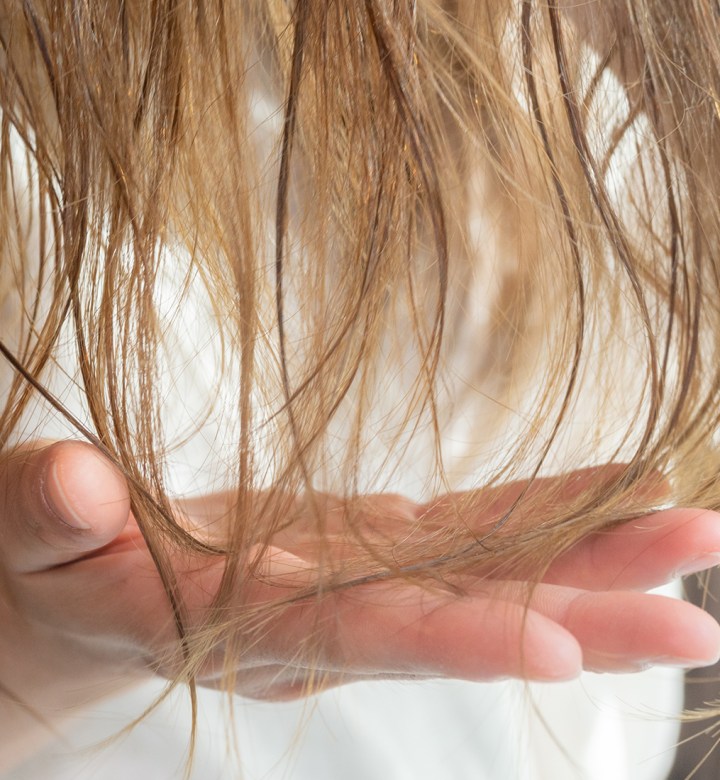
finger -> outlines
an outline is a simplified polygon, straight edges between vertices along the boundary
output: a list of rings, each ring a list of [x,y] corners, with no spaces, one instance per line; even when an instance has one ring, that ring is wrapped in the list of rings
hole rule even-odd
[[[674,665],[688,668],[711,665],[720,658],[720,627],[707,613],[683,601],[656,595],[625,591],[599,593],[552,585],[541,584],[534,588],[529,599],[527,585],[523,583],[497,583],[486,587],[497,598],[528,606],[564,628],[577,639],[583,653],[583,665],[587,670],[616,672],[634,670],[655,664]]]
[[[369,594],[349,594],[343,598],[336,625],[336,639],[329,645],[340,657],[332,659],[340,668],[346,663],[358,671],[420,674],[479,681],[497,680],[509,677],[537,681],[557,681],[575,678],[581,670],[581,655],[575,638],[555,622],[524,606],[484,597],[461,599],[395,586]]]
[[[501,535],[521,531],[536,526],[538,517],[553,511],[561,512],[580,499],[591,501],[593,497],[606,496],[607,492],[620,485],[623,477],[627,470],[627,465],[614,463],[578,470],[557,476],[515,482],[500,486],[448,494],[427,504],[422,515],[423,522],[443,527],[453,518],[462,518],[466,526],[477,536],[497,531]],[[643,481],[636,484],[632,494],[638,500],[658,499],[667,492],[667,483],[658,473],[650,473]],[[514,509],[511,517],[505,517]]]
[[[574,678],[581,670],[581,651],[573,636],[554,621],[520,604],[482,595],[465,598],[402,583],[375,583],[332,593],[287,606],[269,628],[263,640],[265,663],[292,663],[331,672],[340,671],[363,675],[423,675],[482,681],[513,677],[531,680],[561,680]],[[277,585],[257,585],[253,594],[261,605],[282,594]],[[285,556],[282,566],[287,572],[291,556]]]
[[[127,521],[130,507],[127,486],[119,472],[89,444],[78,442],[61,442],[39,449],[22,449],[4,458],[0,463],[0,537],[3,543],[0,553],[8,570],[20,573],[36,572],[73,560],[105,545],[121,532]]]
[[[561,584],[591,590],[626,589],[648,589],[682,576],[720,564],[720,514],[711,511],[691,509],[671,509],[629,522],[620,527],[588,537],[554,561],[543,580],[549,583]]]

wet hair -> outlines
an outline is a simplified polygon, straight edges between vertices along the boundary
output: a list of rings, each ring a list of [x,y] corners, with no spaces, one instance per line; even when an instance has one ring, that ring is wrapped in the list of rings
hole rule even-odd
[[[22,438],[33,403],[52,405],[128,475],[136,517],[173,603],[186,663],[176,676],[191,681],[207,649],[224,640],[230,657],[251,645],[285,603],[263,605],[262,620],[239,608],[228,620],[226,607],[279,532],[300,519],[325,539],[323,507],[329,493],[342,499],[344,532],[357,543],[357,561],[320,557],[316,593],[372,578],[445,579],[482,561],[533,563],[538,578],[549,561],[583,536],[654,508],[658,497],[636,488],[658,473],[670,480],[665,502],[718,508],[720,360],[720,18],[716,2],[517,0],[242,0],[97,0],[0,2],[0,303],[8,314],[0,348],[15,370],[0,412],[0,442],[6,449]],[[621,463],[612,480],[584,489],[571,501],[530,502],[523,489],[480,538],[464,519],[492,502],[492,491],[466,491],[434,513],[414,516],[404,544],[368,535],[361,496],[398,485],[425,502],[454,488],[491,487],[602,462]],[[212,418],[218,439],[210,445],[229,510],[222,535],[191,527],[174,509],[168,482],[174,450],[201,435]],[[226,570],[206,625],[192,635],[169,557],[177,549],[221,557]],[[210,361],[212,379],[179,434],[167,424],[168,395],[194,359]],[[71,349],[70,378],[83,397],[82,415],[64,403],[55,363]],[[193,318],[202,316],[211,339],[197,338]]]

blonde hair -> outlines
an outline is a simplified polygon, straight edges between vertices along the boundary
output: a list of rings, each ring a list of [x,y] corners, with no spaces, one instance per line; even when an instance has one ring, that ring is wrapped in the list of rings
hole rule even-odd
[[[671,502],[719,507],[717,435],[720,385],[719,19],[717,8],[707,1],[619,0],[582,5],[526,0],[303,0],[292,6],[282,0],[180,0],[77,2],[26,1],[1,3],[0,148],[1,295],[18,316],[0,346],[17,371],[0,416],[0,444],[11,446],[33,397],[64,407],[45,385],[69,317],[89,423],[71,422],[127,473],[137,519],[173,604],[186,662],[178,677],[189,680],[215,642],[228,640],[228,669],[286,602],[227,620],[226,607],[280,529],[297,517],[295,495],[323,538],[322,488],[343,492],[346,531],[364,552],[356,561],[321,558],[318,585],[301,597],[373,578],[447,576],[485,559],[502,563],[531,560],[539,575],[550,559],[586,534],[653,508],[651,495],[638,495],[637,484],[659,472],[671,478]],[[213,310],[217,362],[235,387],[232,407],[212,393],[194,423],[219,413],[230,437],[231,515],[221,539],[188,527],[174,514],[166,483],[170,439],[163,424],[169,326],[160,301],[167,272],[175,278],[178,312],[199,286]],[[489,486],[608,459],[625,463],[611,482],[589,488],[569,504],[548,500],[530,524],[523,490],[482,539],[461,520],[467,503],[490,504],[492,492],[463,493],[429,523],[421,513],[407,545],[381,545],[361,525],[360,494],[387,487],[393,462],[430,431],[425,497],[453,488],[463,460],[481,465],[474,483]],[[225,573],[206,626],[190,635],[167,551],[171,548],[224,556]],[[450,453],[452,425],[475,419],[473,441]],[[366,453],[381,438],[382,467],[367,468]],[[20,203],[16,182],[27,176],[26,200]]]

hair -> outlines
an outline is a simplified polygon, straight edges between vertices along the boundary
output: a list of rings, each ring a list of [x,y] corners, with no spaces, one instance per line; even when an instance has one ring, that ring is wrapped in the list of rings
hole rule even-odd
[[[720,8],[709,0],[612,0],[586,4],[529,0],[242,0],[3,1],[0,5],[0,303],[10,315],[0,347],[15,371],[0,413],[0,446],[7,448],[22,436],[27,413],[38,399],[53,406],[128,475],[134,512],[173,604],[185,660],[176,677],[190,682],[215,643],[227,642],[227,670],[288,602],[226,613],[237,588],[257,573],[262,551],[292,522],[309,523],[322,543],[328,491],[341,499],[343,532],[356,541],[358,559],[334,560],[330,544],[319,557],[317,583],[298,599],[374,578],[445,579],[483,561],[532,563],[539,577],[550,559],[588,534],[654,508],[655,499],[636,487],[658,473],[670,479],[664,502],[719,507],[720,355]],[[572,501],[544,500],[528,524],[529,492],[522,489],[482,538],[464,520],[466,509],[489,507],[492,491],[470,491],[413,520],[405,545],[370,534],[361,496],[403,483],[425,501],[460,486],[485,488],[607,461],[621,464],[612,480],[588,486]],[[168,476],[177,447],[200,436],[211,418],[223,437],[211,444],[231,514],[220,535],[189,526],[174,510]],[[169,556],[177,549],[223,557],[224,575],[205,626],[191,632]],[[195,359],[208,361],[212,379],[178,435],[168,424],[168,396]],[[70,411],[54,366],[69,344],[83,412]],[[207,318],[204,334],[198,337],[192,317]]]

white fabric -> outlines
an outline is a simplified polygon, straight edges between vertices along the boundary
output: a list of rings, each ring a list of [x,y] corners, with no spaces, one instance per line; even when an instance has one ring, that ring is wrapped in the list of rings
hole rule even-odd
[[[192,780],[211,780],[241,776],[250,780],[598,780],[662,780],[671,766],[677,727],[667,716],[678,710],[678,673],[660,669],[620,678],[587,674],[577,682],[528,688],[521,683],[471,684],[456,682],[410,683],[363,683],[332,691],[307,702],[272,704],[238,701],[235,705],[241,766],[226,750],[224,696],[210,692],[202,692],[198,750]],[[189,709],[182,693],[172,697],[127,737],[98,750],[96,744],[117,731],[163,690],[158,682],[103,704],[75,720],[66,745],[55,745],[7,776],[5,780],[118,780],[131,777],[173,780],[182,778],[188,742]]]

